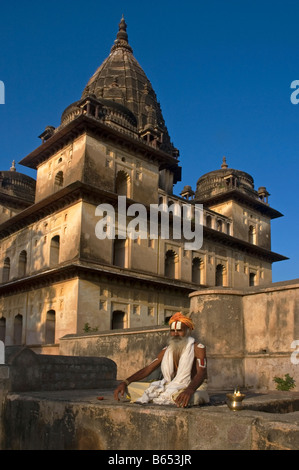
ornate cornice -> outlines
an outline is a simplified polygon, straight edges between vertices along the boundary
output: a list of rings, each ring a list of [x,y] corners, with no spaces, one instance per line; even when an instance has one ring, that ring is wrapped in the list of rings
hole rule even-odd
[[[214,205],[229,200],[233,200],[237,202],[245,205],[251,208],[256,210],[272,219],[278,218],[284,215],[271,207],[267,204],[254,197],[250,196],[244,192],[237,189],[233,189],[231,190],[226,190],[226,191],[203,200],[197,199],[193,201],[198,204],[202,203],[205,208],[209,208]]]
[[[77,278],[87,280],[94,282],[105,279],[105,281],[112,282],[120,282],[125,283],[127,287],[136,287],[136,285],[146,285],[147,289],[150,287],[162,289],[165,291],[172,291],[183,292],[187,295],[197,289],[192,283],[187,283],[182,281],[166,278],[162,276],[154,275],[139,271],[135,271],[97,263],[91,263],[90,260],[74,260],[69,263],[52,269],[46,269],[37,273],[28,275],[28,277],[19,278],[0,285],[0,298],[22,292],[30,291],[51,286],[55,283],[62,282]]]
[[[214,229],[203,226],[203,237],[204,241],[213,241],[232,249],[239,250],[249,255],[264,259],[266,261],[271,263],[281,261],[289,259],[284,256],[250,243],[237,238]]]
[[[79,114],[76,118],[60,128],[47,140],[40,146],[21,160],[19,164],[35,169],[42,163],[47,160],[56,153],[63,150],[63,148],[72,143],[75,139],[84,134],[92,135],[96,137],[126,148],[128,148],[140,154],[146,158],[157,162],[160,169],[168,168],[175,173],[175,182],[179,181],[181,177],[181,169],[178,165],[178,159],[175,157],[163,151],[148,144],[143,140],[128,134],[106,124],[91,115]]]

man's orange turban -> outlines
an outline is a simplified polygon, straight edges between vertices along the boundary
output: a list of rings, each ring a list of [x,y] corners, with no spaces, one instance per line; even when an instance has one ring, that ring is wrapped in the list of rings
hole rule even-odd
[[[170,325],[174,322],[179,322],[183,323],[189,328],[193,330],[194,329],[194,325],[191,319],[190,319],[184,315],[180,312],[177,312],[171,317],[169,321],[169,325]]]

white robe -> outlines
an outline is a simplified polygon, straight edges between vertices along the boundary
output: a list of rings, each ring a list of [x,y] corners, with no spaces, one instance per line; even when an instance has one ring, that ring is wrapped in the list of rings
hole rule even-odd
[[[152,382],[149,387],[145,390],[143,394],[136,402],[144,404],[150,402],[158,404],[174,404],[174,400],[173,396],[177,396],[179,392],[186,388],[190,384],[191,378],[191,372],[194,361],[194,338],[188,337],[187,344],[180,358],[176,376],[172,380],[172,375],[174,371],[173,352],[169,346],[166,350],[161,365],[161,369],[163,376],[162,380]]]

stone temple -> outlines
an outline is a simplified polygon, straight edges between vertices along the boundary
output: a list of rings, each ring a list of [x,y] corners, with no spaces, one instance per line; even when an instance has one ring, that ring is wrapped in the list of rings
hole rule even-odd
[[[20,164],[37,171],[36,181],[16,171],[14,162],[10,170],[0,172],[0,254],[0,339],[7,345],[25,345],[47,351],[67,335],[79,335],[86,331],[104,331],[163,326],[169,317],[178,310],[189,314],[190,294],[210,289],[240,289],[259,288],[271,284],[272,263],[287,259],[271,250],[271,220],[283,215],[269,205],[269,194],[265,186],[255,189],[252,175],[230,167],[225,157],[219,159],[219,168],[199,177],[196,188],[186,185],[180,194],[174,194],[174,185],[181,180],[180,152],[172,142],[157,97],[149,79],[135,58],[128,40],[127,26],[123,17],[111,52],[84,87],[81,97],[63,111],[59,127],[48,126],[40,136],[41,145],[21,160]],[[122,196],[127,208],[138,202],[148,209],[152,204],[179,208],[188,207],[192,216],[195,205],[203,205],[203,245],[197,249],[186,249],[184,238],[176,238],[171,230],[168,238],[148,236],[132,238],[119,236],[99,239],[95,230],[100,218],[95,211],[99,205],[106,204],[118,211],[118,196]],[[126,223],[132,221],[132,214],[127,216]]]

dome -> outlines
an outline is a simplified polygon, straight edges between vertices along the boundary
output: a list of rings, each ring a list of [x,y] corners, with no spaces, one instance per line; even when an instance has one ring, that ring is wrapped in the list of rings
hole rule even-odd
[[[253,197],[258,199],[258,194],[254,187],[254,181],[251,175],[243,171],[229,168],[226,162],[226,158],[224,156],[223,161],[220,169],[209,172],[199,178],[197,182],[195,197],[196,200],[204,201],[229,191],[236,189]]]
[[[84,107],[87,100],[96,111],[97,117],[106,124],[114,127],[117,126],[150,144],[158,147],[162,150],[178,157],[178,152],[171,142],[157,97],[147,76],[133,55],[133,51],[128,42],[127,25],[122,17],[116,39],[109,55],[89,80],[79,101],[69,106],[64,112],[62,116],[61,124],[65,124],[81,113],[80,108]]]
[[[5,194],[12,197],[26,201],[29,203],[33,203],[35,199],[35,195],[36,181],[32,178],[22,173],[17,172],[15,166],[15,162],[13,162],[12,166],[9,171],[0,171],[0,193]]]

